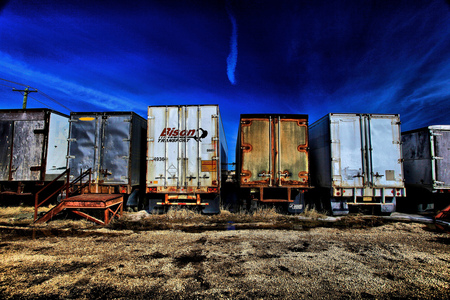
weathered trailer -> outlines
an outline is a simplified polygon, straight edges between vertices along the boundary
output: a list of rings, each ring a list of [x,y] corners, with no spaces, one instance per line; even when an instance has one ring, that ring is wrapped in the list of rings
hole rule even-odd
[[[417,201],[413,201],[419,211],[431,210],[435,208],[435,201],[441,198],[446,199],[447,205],[450,204],[450,125],[434,125],[402,133],[402,145],[404,161],[405,181],[407,188],[413,192]]]
[[[239,199],[248,209],[255,208],[260,203],[288,203],[288,211],[295,213],[304,211],[304,192],[310,188],[308,149],[308,116],[299,114],[241,114],[236,150],[236,177],[240,192]]]
[[[204,213],[220,213],[220,196],[222,181],[222,172],[227,169],[227,145],[218,105],[181,105],[179,106],[148,106],[147,168],[146,181],[146,190],[149,200],[149,212],[155,210],[160,211],[170,206],[185,205],[201,207]]]
[[[310,130],[311,178],[319,197],[326,203],[333,215],[347,214],[349,210],[349,205],[357,207],[380,207],[381,212],[392,212],[396,210],[396,199],[406,195],[403,179],[403,173],[400,129],[400,117],[396,114],[366,114],[330,113],[312,124]]]
[[[90,193],[117,194],[124,194],[128,206],[139,206],[139,200],[144,198],[138,194],[145,189],[145,145],[147,124],[145,119],[133,112],[71,112],[69,121],[70,125],[68,145],[67,165],[70,169],[70,179],[76,178],[91,168],[91,176]]]
[[[20,110],[0,110],[0,183],[2,192],[23,193],[35,193],[45,182],[52,181],[66,169],[65,157],[67,153],[68,121],[68,116],[49,109],[24,109]]]

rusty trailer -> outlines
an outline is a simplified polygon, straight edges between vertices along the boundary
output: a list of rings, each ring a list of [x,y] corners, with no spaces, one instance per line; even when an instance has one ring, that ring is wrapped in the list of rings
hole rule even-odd
[[[308,116],[299,114],[241,114],[236,150],[236,177],[239,188],[239,199],[249,210],[261,203],[287,203],[288,212],[297,213],[304,211],[304,192],[310,188],[308,148]]]
[[[67,153],[68,123],[68,116],[49,109],[28,109],[22,110],[16,109],[14,110],[0,110],[0,184],[2,193],[23,194],[32,194],[42,187],[45,182],[49,182],[54,179],[66,169],[66,162],[65,157]]]

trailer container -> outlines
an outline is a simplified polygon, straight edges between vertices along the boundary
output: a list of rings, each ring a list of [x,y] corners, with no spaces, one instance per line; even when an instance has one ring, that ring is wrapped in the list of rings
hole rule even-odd
[[[359,207],[380,207],[381,212],[393,212],[396,208],[396,198],[406,196],[403,177],[401,143],[400,138],[400,117],[396,114],[366,114],[330,113],[317,121],[310,126],[310,143],[312,184],[317,188],[318,195],[334,215],[347,214],[349,205]]]
[[[67,153],[68,121],[68,116],[52,110],[46,109],[24,109],[20,110],[0,110],[0,170],[1,192],[24,193],[33,193],[40,189],[45,182],[52,181],[66,169],[65,157]]]
[[[70,178],[77,178],[85,171],[91,169],[92,175],[89,193],[106,193],[110,194],[119,193],[124,194],[128,206],[139,206],[140,193],[145,189],[145,154],[146,120],[133,112],[71,112],[70,117],[70,126],[68,147],[67,164],[70,169]]]
[[[417,206],[417,210],[422,211],[431,210],[435,208],[436,200],[445,199],[443,205],[450,205],[450,125],[434,125],[402,133],[402,145],[404,160],[405,182],[408,189],[414,192],[414,199],[413,203]]]
[[[164,208],[176,205],[190,205],[202,208],[203,213],[220,213],[220,196],[222,180],[222,174],[227,168],[227,145],[218,105],[181,105],[179,106],[148,106],[148,115],[147,160],[146,189],[149,200],[149,211],[160,211]]]
[[[262,203],[283,203],[288,204],[288,211],[293,213],[302,212],[304,208],[304,192],[310,187],[308,149],[308,116],[297,114],[241,114],[236,150],[236,176],[240,191],[239,199],[249,208],[254,208]]]

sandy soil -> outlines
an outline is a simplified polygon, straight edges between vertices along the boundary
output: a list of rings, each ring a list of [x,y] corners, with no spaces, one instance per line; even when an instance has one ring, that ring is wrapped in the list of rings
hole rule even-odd
[[[130,231],[122,221],[109,228],[99,229],[81,221],[71,226],[55,226],[59,220],[40,227],[1,226],[0,261],[0,298],[9,299],[219,299],[448,299],[450,295],[450,234],[429,231],[427,225],[416,223],[390,222],[383,224],[371,222],[374,226],[341,226],[337,228],[292,226],[290,230],[280,229],[235,230],[241,227],[231,224],[223,230],[208,230],[201,232],[186,232],[179,230],[138,230],[136,225]],[[162,220],[147,218],[147,224]],[[134,222],[143,222],[137,218]]]

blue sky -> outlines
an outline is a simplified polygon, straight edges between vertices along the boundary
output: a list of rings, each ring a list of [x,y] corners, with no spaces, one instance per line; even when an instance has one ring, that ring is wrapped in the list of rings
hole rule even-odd
[[[148,105],[219,104],[231,155],[234,148],[240,113],[291,113],[308,114],[311,123],[329,112],[397,113],[401,115],[403,131],[434,124],[450,124],[450,5],[448,1],[377,1],[227,0],[67,1],[34,1],[12,0],[0,3],[0,79],[0,99],[0,108],[22,108],[22,96],[11,88],[24,89],[23,83],[43,93],[31,93],[28,108],[50,107],[67,114],[71,111],[135,111],[145,118]]]

